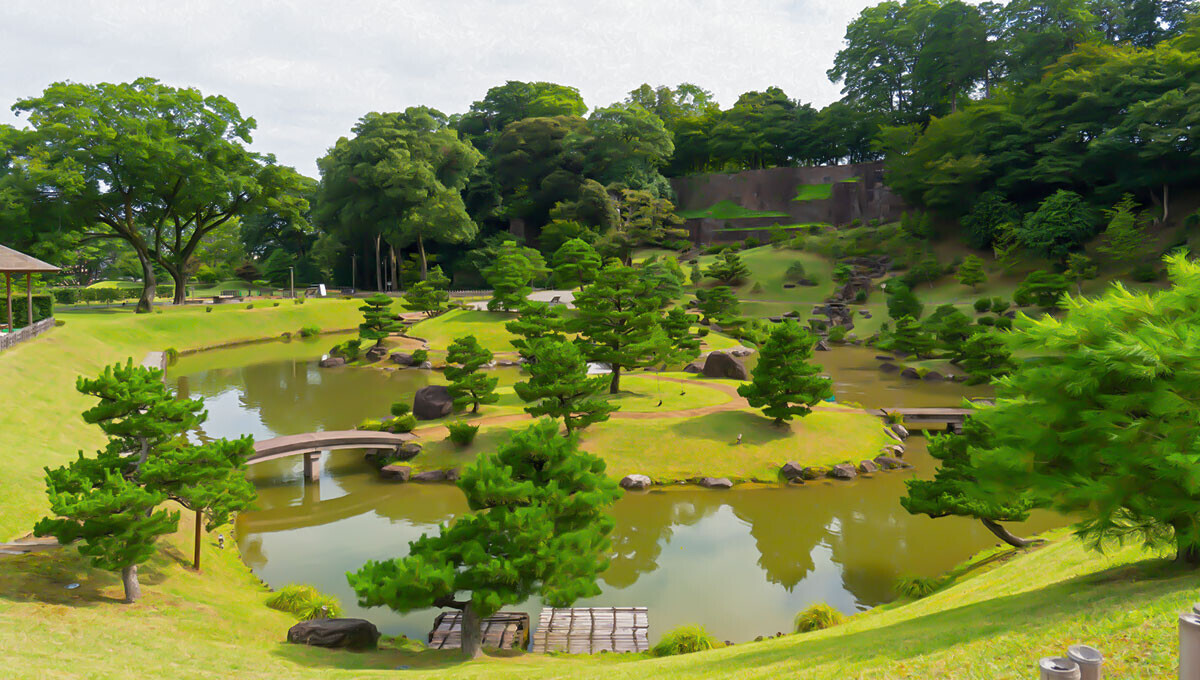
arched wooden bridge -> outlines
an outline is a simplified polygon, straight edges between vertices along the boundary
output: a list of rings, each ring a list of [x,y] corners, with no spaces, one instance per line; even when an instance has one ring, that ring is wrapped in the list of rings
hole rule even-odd
[[[258,441],[254,445],[254,454],[246,460],[247,465],[251,465],[295,455],[304,455],[304,475],[306,480],[315,481],[319,475],[319,459],[321,451],[349,449],[369,449],[382,450],[397,449],[403,444],[417,439],[416,435],[408,433],[393,433],[355,430],[342,430],[289,435]]]

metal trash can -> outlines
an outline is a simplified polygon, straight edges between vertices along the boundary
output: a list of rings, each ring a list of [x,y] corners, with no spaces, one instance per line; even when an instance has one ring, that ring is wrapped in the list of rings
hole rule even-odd
[[[1079,665],[1071,659],[1064,657],[1046,657],[1039,660],[1040,680],[1081,680],[1081,674]]]
[[[1179,615],[1179,680],[1200,680],[1200,615],[1194,611]]]
[[[1084,645],[1073,645],[1068,650],[1068,658],[1075,662],[1079,667],[1081,680],[1101,680],[1102,676],[1103,656],[1097,649]]]

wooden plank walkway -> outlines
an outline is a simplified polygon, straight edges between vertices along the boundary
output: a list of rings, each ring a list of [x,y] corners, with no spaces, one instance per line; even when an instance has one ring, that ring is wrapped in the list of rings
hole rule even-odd
[[[539,653],[554,651],[582,654],[592,654],[604,651],[613,652],[642,652],[648,650],[648,615],[646,607],[606,608],[544,608],[540,614],[538,626],[533,635],[532,652]]]
[[[506,649],[524,649],[528,646],[530,621],[529,615],[522,612],[499,612],[482,620],[482,645],[489,648]],[[462,612],[458,611],[442,612],[436,617],[433,628],[428,637],[429,647],[433,649],[461,649],[461,632]]]

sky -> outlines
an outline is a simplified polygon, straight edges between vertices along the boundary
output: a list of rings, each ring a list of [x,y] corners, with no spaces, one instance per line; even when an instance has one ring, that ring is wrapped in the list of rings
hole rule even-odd
[[[780,86],[792,97],[820,107],[838,98],[840,88],[826,77],[848,22],[872,0],[0,0],[0,123],[24,125],[8,108],[19,98],[38,94],[53,82],[125,82],[143,76],[228,97],[257,122],[253,148],[316,178],[316,160],[364,114],[427,104],[448,114],[465,111],[491,87],[509,80],[549,81],[577,87],[590,107],[611,105],[641,83],[674,85],[689,81],[710,90],[725,108],[742,92]]]

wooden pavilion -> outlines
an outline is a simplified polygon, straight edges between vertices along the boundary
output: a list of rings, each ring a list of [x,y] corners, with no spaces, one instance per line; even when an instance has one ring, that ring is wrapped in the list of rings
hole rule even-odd
[[[6,285],[7,331],[12,334],[14,327],[13,321],[12,290],[12,279],[14,274],[25,274],[26,282],[27,310],[27,326],[33,326],[32,276],[35,273],[46,273],[59,272],[59,268],[0,244],[0,273],[4,273]]]

